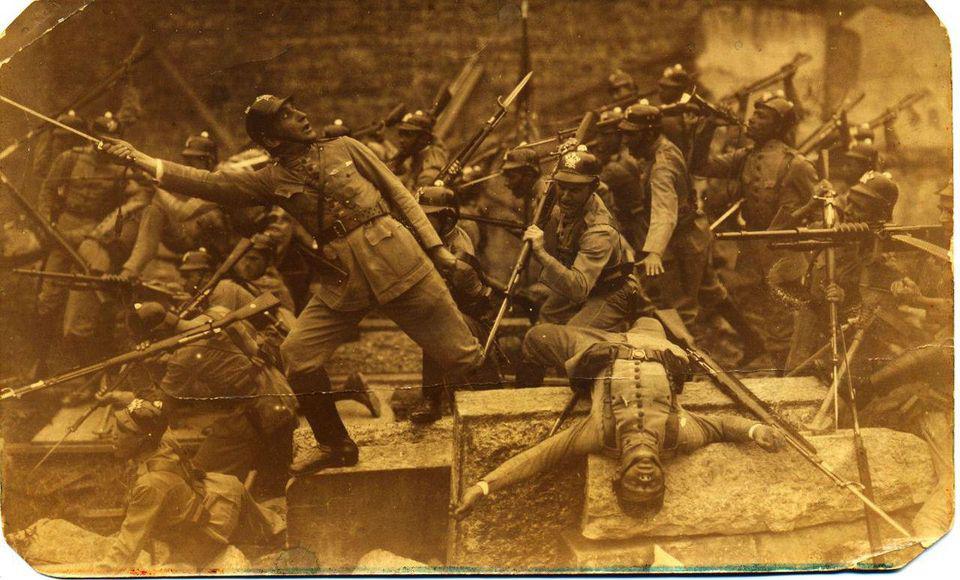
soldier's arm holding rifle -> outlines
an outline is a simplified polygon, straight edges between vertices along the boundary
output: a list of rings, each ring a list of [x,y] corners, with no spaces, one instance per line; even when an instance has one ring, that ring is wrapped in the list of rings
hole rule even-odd
[[[580,302],[586,299],[599,277],[604,267],[608,261],[619,238],[618,234],[612,227],[606,226],[588,231],[583,234],[578,254],[570,269],[548,253],[544,246],[543,231],[535,225],[526,230],[523,239],[531,244],[531,251],[543,267],[539,278],[545,285],[573,302]]]

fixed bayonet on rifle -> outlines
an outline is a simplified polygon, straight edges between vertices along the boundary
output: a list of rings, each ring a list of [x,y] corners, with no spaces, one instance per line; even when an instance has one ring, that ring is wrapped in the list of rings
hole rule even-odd
[[[68,273],[38,270],[14,269],[13,273],[49,280],[54,284],[67,287],[72,289],[127,292],[144,291],[152,292],[173,300],[183,299],[184,294],[172,291],[160,285],[148,282],[126,280],[114,275],[93,275]]]
[[[74,263],[83,272],[89,274],[90,270],[86,262],[54,226],[45,220],[39,213],[14,186],[4,173],[0,170],[0,184],[22,210],[40,230],[44,236],[59,247]]]
[[[874,129],[896,119],[902,111],[910,107],[929,95],[929,90],[925,88],[922,90],[909,94],[901,99],[898,103],[888,109],[883,113],[872,119],[867,124],[870,129]]]
[[[848,112],[860,103],[864,99],[865,94],[861,92],[853,99],[844,101],[831,116],[828,120],[823,123],[810,135],[799,144],[797,148],[802,154],[807,155],[819,149],[824,149],[829,142],[837,137],[836,132],[844,125],[843,121]]]
[[[455,178],[482,144],[504,117],[509,107],[524,89],[532,76],[532,71],[527,73],[506,97],[497,99],[498,109],[478,130],[457,155],[452,158],[437,176],[435,184],[441,186]]]
[[[525,268],[530,256],[531,245],[528,241],[524,243],[506,284],[505,295],[490,330],[481,353],[481,364],[491,350],[500,326],[509,306],[511,299],[518,290],[521,274]],[[556,182],[551,179],[545,193],[540,199],[533,216],[532,225],[544,227],[551,213],[556,202]],[[571,145],[579,144],[585,137],[595,122],[596,114],[591,111],[585,114],[575,135],[572,139]],[[550,176],[554,175],[560,169],[562,156],[558,156],[558,160]],[[568,149],[562,148],[563,152]]]
[[[248,238],[241,238],[229,255],[220,265],[210,278],[206,282],[194,295],[191,299],[180,307],[177,313],[180,318],[186,317],[198,310],[207,299],[222,279],[250,249],[252,246],[252,241]]]
[[[912,534],[862,491],[860,484],[843,478],[830,469],[819,456],[816,448],[776,413],[737,378],[722,368],[705,353],[683,338],[690,336],[676,312],[657,310],[656,314],[673,341],[685,350],[692,361],[703,369],[711,381],[722,391],[760,420],[780,431],[786,442],[813,466],[822,472],[836,485],[847,490],[861,501],[866,508],[882,518],[904,537],[911,537]]]
[[[173,351],[192,343],[219,333],[226,327],[237,322],[265,312],[279,305],[279,300],[269,292],[261,295],[251,302],[217,320],[213,320],[173,336],[140,346],[132,351],[119,355],[45,379],[39,380],[20,387],[3,389],[0,393],[0,401],[20,398],[26,394],[56,386],[115,367],[147,359],[166,352]]]
[[[768,88],[783,81],[789,74],[794,74],[799,67],[811,61],[813,57],[804,53],[798,53],[791,62],[784,65],[777,71],[767,76],[747,84],[739,88],[735,91],[718,100],[722,103],[735,103],[747,98],[753,94]]]
[[[771,242],[813,240],[838,241],[850,241],[875,236],[882,238],[887,238],[897,234],[906,234],[942,231],[943,225],[901,225],[882,223],[871,224],[871,223],[854,222],[838,224],[836,228],[813,228],[801,227],[779,230],[750,230],[744,231],[715,233],[714,237],[719,240],[765,240]]]
[[[393,108],[384,118],[380,120],[363,127],[352,132],[351,136],[356,139],[361,139],[366,136],[397,125],[402,119],[406,112],[406,104],[400,103]]]

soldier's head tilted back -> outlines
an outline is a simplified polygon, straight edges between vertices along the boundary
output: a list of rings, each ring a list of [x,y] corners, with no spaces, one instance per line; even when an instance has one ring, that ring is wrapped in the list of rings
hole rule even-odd
[[[312,143],[318,139],[319,135],[310,123],[306,114],[295,107],[291,97],[282,98],[272,95],[267,94],[259,96],[246,110],[245,124],[247,132],[252,141],[271,152],[275,152],[285,144],[299,145]]]
[[[753,114],[748,123],[747,136],[759,145],[774,139],[785,140],[797,123],[796,108],[793,102],[778,94],[772,94],[766,93],[755,104]]]

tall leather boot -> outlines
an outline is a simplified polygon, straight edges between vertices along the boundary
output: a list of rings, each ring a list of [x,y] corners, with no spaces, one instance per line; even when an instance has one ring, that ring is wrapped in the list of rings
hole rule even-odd
[[[287,378],[291,387],[297,395],[300,411],[309,424],[318,445],[301,453],[291,465],[290,472],[296,476],[309,474],[328,467],[340,467],[357,465],[359,452],[358,448],[349,435],[336,407],[329,376],[323,368],[315,371],[293,375]]]
[[[762,338],[745,317],[731,298],[727,297],[716,305],[715,311],[728,322],[743,342],[743,354],[737,362],[737,366],[743,366],[748,364],[766,353],[766,348]]]

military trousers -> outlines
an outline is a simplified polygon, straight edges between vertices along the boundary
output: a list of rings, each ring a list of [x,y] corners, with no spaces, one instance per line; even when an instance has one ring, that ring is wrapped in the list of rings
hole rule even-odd
[[[634,276],[629,276],[624,282],[606,290],[595,289],[584,303],[577,304],[551,291],[540,310],[538,323],[566,324],[581,327],[595,328],[613,332],[625,332],[641,310],[649,301]]]
[[[427,275],[395,299],[377,306],[376,310],[393,320],[399,328],[420,346],[425,354],[443,366],[449,376],[462,376],[473,370],[479,362],[480,344],[469,328],[454,302],[447,287],[437,271],[431,267]],[[280,348],[287,376],[307,374],[321,369],[340,344],[356,339],[359,322],[374,308],[346,311],[333,310],[314,295],[300,314]]]

